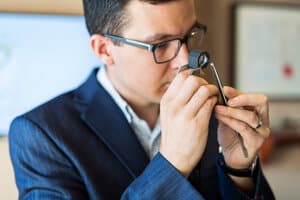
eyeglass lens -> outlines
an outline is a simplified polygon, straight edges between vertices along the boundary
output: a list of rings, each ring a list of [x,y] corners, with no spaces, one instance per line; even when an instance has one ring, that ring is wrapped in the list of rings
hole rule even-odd
[[[178,39],[176,40],[172,40],[161,43],[157,45],[154,51],[155,60],[159,63],[166,62],[174,58],[177,54],[181,46],[182,45],[180,40]],[[192,30],[188,36],[187,41],[187,46],[189,51],[198,49],[199,51],[204,35],[204,31],[198,28],[196,28]]]
[[[200,46],[201,47],[205,32],[201,30],[194,30],[196,31],[192,31],[188,38],[187,43],[187,44],[189,51],[196,50],[200,50]]]
[[[157,62],[164,62],[169,60],[175,57],[177,53],[179,48],[180,48],[181,44],[180,40],[171,40],[173,41],[168,41],[160,44],[158,45],[157,46],[154,52]]]

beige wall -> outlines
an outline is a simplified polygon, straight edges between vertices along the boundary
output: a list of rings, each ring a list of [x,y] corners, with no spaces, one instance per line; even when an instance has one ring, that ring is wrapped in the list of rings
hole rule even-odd
[[[68,14],[82,14],[82,0],[1,0],[0,3],[0,11],[19,12],[40,13],[44,13],[63,14],[61,13]]]
[[[0,199],[7,200],[16,200],[18,196],[17,188],[16,188],[14,175],[12,166],[9,155],[8,143],[7,138],[3,137],[4,138],[0,137],[0,186]]]

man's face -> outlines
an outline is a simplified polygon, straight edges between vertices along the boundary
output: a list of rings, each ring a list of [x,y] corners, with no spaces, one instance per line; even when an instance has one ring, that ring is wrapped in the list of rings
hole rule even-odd
[[[186,45],[183,45],[175,59],[167,63],[161,64],[156,64],[154,60],[152,52],[129,45],[123,44],[121,46],[115,45],[112,49],[114,64],[108,67],[108,74],[114,85],[120,93],[129,103],[141,105],[158,104],[161,98],[178,71],[178,68],[188,63],[188,53]],[[122,36],[127,38],[149,43],[155,43],[174,38],[183,38],[196,21],[196,16],[194,10],[194,0],[181,0],[162,4],[154,5],[136,0],[132,0],[129,4],[126,11],[129,16],[129,25],[125,27]]]

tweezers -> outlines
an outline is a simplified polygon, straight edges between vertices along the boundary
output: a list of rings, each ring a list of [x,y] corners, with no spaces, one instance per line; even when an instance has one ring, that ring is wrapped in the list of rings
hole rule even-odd
[[[220,79],[214,64],[210,62],[209,64],[211,71],[212,69],[212,73],[213,73],[216,80],[219,91],[221,95],[221,97],[223,101],[223,105],[229,106],[228,105],[228,100],[226,96],[224,95],[223,90],[223,85]],[[246,147],[245,146],[243,138],[237,131],[234,131],[236,135],[236,136],[240,143],[242,148],[243,153],[246,159],[247,157],[248,159],[248,152]]]

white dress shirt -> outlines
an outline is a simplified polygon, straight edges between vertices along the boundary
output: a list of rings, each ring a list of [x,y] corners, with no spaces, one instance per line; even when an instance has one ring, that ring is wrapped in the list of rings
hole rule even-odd
[[[132,127],[137,137],[150,159],[152,159],[156,154],[159,150],[160,140],[160,136],[161,130],[159,116],[158,118],[155,126],[153,130],[152,131],[146,121],[138,117],[134,111],[120,95],[114,87],[108,77],[106,71],[106,67],[104,66],[99,68],[99,70],[97,74],[97,78],[98,80],[104,88],[111,96],[122,111],[131,127]]]

